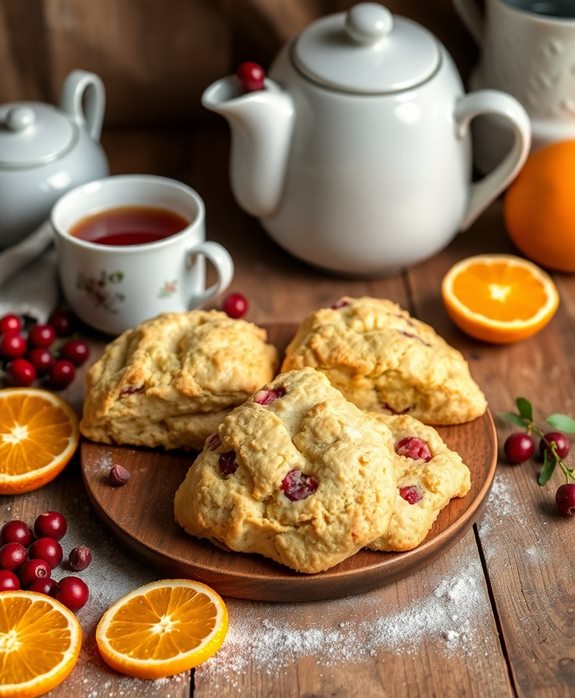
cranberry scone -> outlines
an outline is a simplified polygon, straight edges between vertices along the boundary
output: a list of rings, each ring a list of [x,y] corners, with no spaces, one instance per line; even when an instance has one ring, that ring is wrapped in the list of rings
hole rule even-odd
[[[471,484],[470,470],[457,452],[450,450],[436,430],[407,415],[396,416],[377,415],[378,419],[390,429],[394,441],[396,478],[396,500],[389,527],[383,535],[369,544],[369,549],[383,551],[406,551],[415,548],[425,539],[441,510],[455,497],[464,497],[469,491]]]
[[[88,371],[83,416],[79,427],[84,436],[97,442],[152,447],[201,449],[206,438],[232,409],[276,374],[279,356],[275,347],[267,343],[265,330],[243,320],[231,319],[224,312],[195,310],[181,313],[165,313],[125,332],[107,346],[102,357]]]
[[[452,347],[428,325],[412,317],[398,305],[389,300],[366,297],[354,299],[345,297],[333,307],[321,309],[305,318],[287,348],[282,370],[286,371],[310,366],[325,372],[332,384],[343,392],[346,397],[364,410],[395,414],[408,414],[431,425],[452,425],[466,422],[482,415],[486,409],[486,398],[471,376],[468,365],[461,353]]]
[[[299,572],[316,573],[335,566],[386,532],[391,516],[396,492],[393,441],[389,429],[374,417],[362,412],[331,385],[323,373],[308,368],[281,374],[229,414],[206,443],[175,495],[175,519],[188,533],[238,552],[259,553]]]

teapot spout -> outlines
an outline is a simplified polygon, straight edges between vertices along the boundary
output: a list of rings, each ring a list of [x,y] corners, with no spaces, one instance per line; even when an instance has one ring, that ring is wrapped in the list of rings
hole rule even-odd
[[[224,116],[229,121],[232,137],[230,167],[231,186],[235,197],[241,207],[254,216],[264,218],[271,216],[278,208],[281,198],[291,140],[295,112],[292,98],[273,81],[266,78],[265,90],[241,93],[235,76],[228,76],[217,81],[208,87],[202,95],[202,104],[208,109]]]

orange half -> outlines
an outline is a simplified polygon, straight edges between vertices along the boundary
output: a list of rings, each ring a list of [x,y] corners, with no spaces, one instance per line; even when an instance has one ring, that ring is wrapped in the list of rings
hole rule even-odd
[[[461,260],[450,269],[442,281],[442,299],[448,315],[459,328],[471,336],[484,341],[494,343],[509,343],[524,339],[538,332],[551,320],[559,305],[559,295],[555,284],[549,275],[536,265],[524,259],[511,255],[478,255]]]
[[[47,595],[26,591],[2,591],[0,597],[0,698],[33,698],[44,694],[56,687],[71,673],[79,657],[82,639],[81,626],[73,613],[59,602]]]
[[[153,679],[170,676],[191,669],[215,654],[224,641],[228,627],[228,613],[224,602],[216,592],[206,585],[192,580],[175,579],[157,581],[143,586],[126,595],[104,613],[97,627],[96,640],[101,656],[107,664],[119,672],[140,678]]]
[[[64,468],[72,457],[78,445],[79,437],[77,416],[71,406],[64,400],[50,391],[33,388],[11,388],[0,390],[0,494],[16,494],[37,489],[55,478]]]

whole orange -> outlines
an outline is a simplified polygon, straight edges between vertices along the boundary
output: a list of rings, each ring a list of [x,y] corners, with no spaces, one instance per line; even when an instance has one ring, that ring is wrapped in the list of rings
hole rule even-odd
[[[543,147],[530,155],[518,176],[508,189],[504,201],[504,218],[509,235],[514,244],[530,259],[545,267],[560,271],[575,272],[575,140],[557,142]]]

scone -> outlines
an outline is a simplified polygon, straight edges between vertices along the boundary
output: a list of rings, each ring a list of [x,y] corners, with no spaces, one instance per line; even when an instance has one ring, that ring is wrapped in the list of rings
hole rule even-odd
[[[97,442],[153,447],[201,449],[207,436],[212,433],[228,412],[274,376],[278,365],[277,349],[266,342],[266,331],[251,323],[229,318],[224,312],[195,310],[188,312],[163,314],[125,332],[107,346],[103,355],[88,371],[83,416],[80,425],[81,434]]]
[[[358,299],[344,298],[332,308],[321,309],[304,319],[287,349],[282,371],[311,366],[324,371],[334,386],[341,390],[346,397],[364,410],[396,414],[409,414],[428,424],[449,425],[467,422],[483,414],[486,409],[486,399],[470,374],[468,365],[461,353],[447,344],[430,326],[413,318],[396,304],[388,300],[363,297]]]
[[[233,550],[261,554],[300,572],[314,573],[331,568],[386,532],[395,500],[395,482],[393,442],[389,429],[375,418],[362,412],[331,385],[323,373],[308,368],[282,374],[228,415],[190,468],[175,497],[175,519],[187,532]]]
[[[369,544],[370,549],[382,551],[406,551],[415,548],[424,540],[440,512],[452,498],[465,496],[470,488],[470,471],[457,453],[449,449],[436,430],[407,415],[397,416],[377,415],[378,419],[389,428],[392,434],[397,455],[395,462],[397,481],[396,500],[390,524],[384,535]]]

